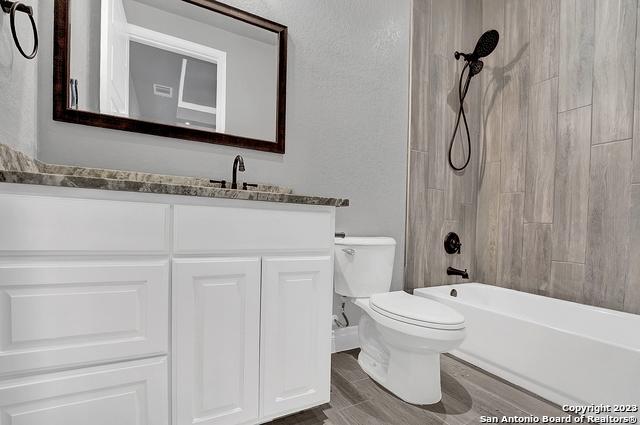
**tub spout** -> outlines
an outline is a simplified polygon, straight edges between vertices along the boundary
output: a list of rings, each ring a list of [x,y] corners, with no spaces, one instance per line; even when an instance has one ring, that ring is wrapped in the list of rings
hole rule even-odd
[[[461,276],[464,279],[469,279],[467,268],[463,271],[452,267],[448,267],[447,271],[447,275]]]

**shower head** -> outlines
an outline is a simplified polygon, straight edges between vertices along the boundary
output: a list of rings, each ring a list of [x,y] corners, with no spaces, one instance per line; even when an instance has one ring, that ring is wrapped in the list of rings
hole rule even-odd
[[[485,57],[491,54],[497,46],[499,39],[499,35],[498,31],[494,30],[490,30],[482,34],[477,43],[472,56],[475,60]]]
[[[455,52],[455,58],[458,60],[461,56],[467,61],[471,63],[473,62],[477,62],[479,59],[490,55],[497,46],[499,39],[499,35],[498,31],[494,30],[490,30],[482,34],[477,43],[473,53],[468,54],[457,52]]]

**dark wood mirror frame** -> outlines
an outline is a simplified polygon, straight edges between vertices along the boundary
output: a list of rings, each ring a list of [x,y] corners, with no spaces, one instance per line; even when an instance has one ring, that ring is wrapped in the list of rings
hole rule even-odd
[[[285,153],[285,134],[287,51],[287,27],[214,0],[179,0],[228,16],[278,34],[278,76],[276,118],[276,138],[274,142],[226,134],[193,129],[170,125],[73,109],[69,108],[69,92],[68,88],[70,61],[69,0],[55,0],[54,29],[53,88],[53,120],[140,133],[207,143],[225,145],[283,154]]]

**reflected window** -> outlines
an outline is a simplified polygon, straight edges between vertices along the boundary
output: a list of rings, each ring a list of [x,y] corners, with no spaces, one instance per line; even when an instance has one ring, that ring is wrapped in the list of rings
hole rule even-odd
[[[219,68],[225,69],[226,53],[216,50],[207,61],[175,52],[179,48],[168,46],[162,48],[131,40],[129,52],[130,73],[129,90],[129,116],[133,118],[212,131],[224,132],[224,94],[226,85],[224,72],[219,72]],[[209,48],[200,45],[199,49],[202,53]],[[173,44],[180,44],[182,41],[175,39]]]

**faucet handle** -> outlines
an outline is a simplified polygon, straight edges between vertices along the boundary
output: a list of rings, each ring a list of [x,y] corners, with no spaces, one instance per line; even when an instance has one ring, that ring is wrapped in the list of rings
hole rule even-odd
[[[248,190],[248,187],[258,188],[258,184],[252,184],[245,182],[243,182],[243,190]]]
[[[214,180],[210,179],[209,182],[215,184],[220,184],[222,189],[226,188],[226,180]]]

